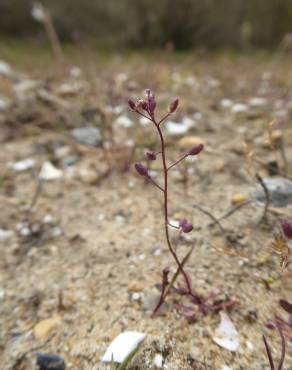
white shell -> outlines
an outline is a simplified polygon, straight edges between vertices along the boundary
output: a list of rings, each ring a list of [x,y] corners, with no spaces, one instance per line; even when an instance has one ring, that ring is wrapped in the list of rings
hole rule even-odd
[[[220,312],[221,320],[219,327],[216,329],[215,334],[213,337],[213,341],[221,347],[233,352],[237,351],[237,350],[239,346],[238,333],[229,317],[226,313],[222,312]]]
[[[126,331],[119,334],[112,342],[107,349],[102,359],[103,362],[108,362],[123,363],[128,356],[135,350],[136,350],[146,337],[145,333],[136,332],[132,331]]]

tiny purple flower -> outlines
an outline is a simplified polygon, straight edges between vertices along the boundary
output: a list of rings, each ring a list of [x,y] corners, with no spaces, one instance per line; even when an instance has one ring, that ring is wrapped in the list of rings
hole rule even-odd
[[[156,108],[156,103],[155,96],[151,90],[147,89],[146,92],[146,93],[148,100],[148,110],[150,115],[153,115]]]
[[[287,220],[282,220],[281,223],[282,229],[285,235],[288,239],[292,239],[292,222],[291,222]]]
[[[187,219],[182,219],[181,221],[180,219],[179,225],[180,229],[185,233],[188,233],[192,231],[193,229],[193,225],[186,220]]]
[[[186,153],[187,156],[193,156],[197,155],[204,149],[204,145],[203,144],[199,144],[195,146]]]
[[[170,104],[169,108],[169,112],[172,113],[174,113],[177,109],[179,103],[179,99],[177,98]]]
[[[147,111],[148,107],[148,105],[146,101],[142,99],[138,99],[136,104],[136,108],[142,108],[142,109]]]
[[[131,109],[135,111],[136,109],[136,105],[134,101],[130,98],[128,100],[128,104],[130,108]]]
[[[154,152],[147,152],[146,155],[148,160],[153,161],[155,161],[157,157],[156,153]]]
[[[144,165],[140,163],[136,163],[135,166],[135,168],[139,175],[143,176],[147,176],[149,175],[148,172],[147,166],[146,168]]]

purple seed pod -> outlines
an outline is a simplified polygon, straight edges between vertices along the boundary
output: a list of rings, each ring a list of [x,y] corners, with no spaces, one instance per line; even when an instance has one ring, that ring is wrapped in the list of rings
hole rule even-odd
[[[136,105],[136,109],[138,108],[142,108],[142,109],[147,111],[148,107],[148,103],[144,100],[142,99],[138,99]]]
[[[269,329],[272,330],[276,328],[276,326],[273,322],[269,321],[270,322],[267,322],[265,326]]]
[[[128,100],[128,104],[130,108],[131,109],[135,111],[136,109],[136,105],[134,101],[130,98]]]
[[[174,113],[177,109],[179,103],[179,99],[177,98],[170,104],[169,108],[169,112],[172,113]]]
[[[153,115],[156,108],[156,103],[155,96],[151,90],[149,89],[146,90],[146,94],[148,101],[148,110],[151,115]]]
[[[279,301],[280,306],[287,312],[290,314],[292,314],[292,303],[289,303],[288,301],[281,299]]]
[[[149,113],[152,114],[154,113],[156,106],[156,102],[154,96],[150,98],[148,102],[148,105]]]
[[[197,155],[204,149],[204,145],[203,144],[199,144],[195,146],[186,153],[187,156],[193,156]]]
[[[145,92],[146,95],[148,100],[151,98],[154,98],[154,94],[153,93],[150,89],[146,89]]]
[[[156,153],[154,152],[147,152],[146,155],[148,160],[153,161],[155,161],[157,157]]]
[[[292,239],[292,222],[291,222],[287,220],[282,220],[281,223],[282,229],[284,233],[284,234],[288,239]]]
[[[186,219],[181,219],[179,222],[179,227],[182,228],[183,226],[184,225],[188,223]]]
[[[140,163],[136,163],[135,166],[135,168],[139,175],[144,176],[148,176],[148,170],[144,165]]]
[[[182,228],[182,230],[184,233],[188,233],[192,231],[193,229],[193,225],[189,223],[185,224]]]
[[[181,221],[180,219],[179,226],[184,233],[188,233],[192,231],[193,229],[193,225],[186,220],[187,219],[182,219]]]
[[[145,101],[144,100],[141,106],[143,110],[148,111],[148,103]]]

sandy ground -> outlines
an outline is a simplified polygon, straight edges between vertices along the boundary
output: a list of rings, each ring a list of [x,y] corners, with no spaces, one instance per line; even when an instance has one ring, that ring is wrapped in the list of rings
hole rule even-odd
[[[35,101],[32,109],[41,116],[26,124],[16,113],[17,105],[1,114],[2,139],[0,157],[0,205],[0,228],[15,232],[12,236],[0,242],[1,253],[0,268],[0,352],[2,369],[35,369],[36,352],[54,353],[63,357],[68,369],[109,369],[100,359],[111,341],[123,330],[143,331],[148,336],[128,369],[154,369],[154,354],[162,354],[166,370],[196,369],[248,369],[252,370],[269,369],[261,334],[266,333],[276,359],[280,356],[280,339],[277,332],[266,329],[265,325],[277,312],[285,317],[277,303],[280,298],[291,300],[291,277],[279,270],[280,257],[271,249],[273,233],[278,228],[278,218],[291,215],[291,208],[279,208],[268,214],[268,225],[259,223],[264,208],[258,205],[247,206],[221,223],[236,242],[228,243],[218,228],[208,226],[210,219],[191,206],[198,203],[218,217],[230,209],[232,199],[237,193],[249,198],[250,191],[256,184],[254,174],[259,171],[262,177],[268,177],[266,169],[254,163],[248,168],[241,143],[245,140],[263,163],[274,158],[283,166],[278,151],[274,152],[264,144],[267,126],[276,111],[285,110],[283,132],[288,163],[292,159],[291,110],[291,74],[286,59],[281,71],[278,64],[248,60],[200,60],[194,68],[191,59],[179,68],[179,61],[154,61],[151,67],[143,65],[137,70],[140,60],[132,60],[134,73],[130,71],[126,60],[114,61],[101,72],[101,66],[96,72],[96,83],[106,81],[102,93],[97,93],[97,87],[78,98],[68,99],[72,107],[73,127],[78,125],[76,111],[87,104],[93,105],[96,95],[103,104],[110,90],[113,105],[123,105],[125,95],[139,95],[145,86],[145,71],[154,79],[162,70],[165,81],[152,82],[164,107],[171,96],[180,95],[182,104],[177,120],[201,111],[200,122],[184,136],[197,135],[206,142],[206,149],[190,167],[194,169],[185,190],[180,172],[174,171],[170,178],[170,220],[186,216],[193,221],[194,229],[178,246],[179,255],[183,256],[191,245],[196,245],[186,268],[197,291],[205,295],[219,287],[221,298],[233,298],[238,302],[228,313],[238,331],[240,346],[235,353],[219,347],[212,339],[220,320],[219,314],[198,315],[196,322],[190,324],[174,307],[174,303],[183,301],[177,296],[169,297],[162,315],[152,318],[149,306],[158,293],[156,286],[163,268],[169,266],[174,272],[175,266],[167,250],[163,232],[162,199],[158,191],[134,173],[132,164],[143,157],[144,148],[157,144],[149,126],[118,127],[112,132],[116,143],[111,143],[109,163],[102,148],[92,149],[76,145],[72,139],[68,139],[67,128],[61,132],[54,125],[65,120],[61,118],[61,108],[52,110]],[[64,172],[62,179],[44,182],[33,208],[29,207],[36,191],[39,171],[43,163],[49,160]],[[266,99],[265,105],[242,113],[233,113],[220,106],[221,99],[226,98],[241,104],[258,94]],[[12,171],[6,164],[31,157],[37,162],[32,169],[21,172]],[[35,336],[36,325],[47,318],[58,322],[47,335]],[[167,137],[169,159],[177,158],[179,138]],[[133,139],[136,149],[130,153],[116,148],[123,147],[128,139]],[[291,344],[287,342],[286,370],[292,369]],[[69,156],[68,151],[79,159],[67,168],[61,160]],[[3,92],[11,97],[10,82],[2,80]],[[122,115],[135,119],[124,106]],[[180,77],[169,78],[170,73],[180,75],[184,82],[177,81]],[[35,76],[30,72],[30,78],[39,78],[41,66]],[[120,76],[109,82],[111,75]],[[160,175],[158,163],[156,168],[158,179]],[[91,174],[82,176],[85,170]]]

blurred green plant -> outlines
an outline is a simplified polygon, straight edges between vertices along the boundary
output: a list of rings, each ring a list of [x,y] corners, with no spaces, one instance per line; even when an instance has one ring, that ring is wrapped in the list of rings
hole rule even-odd
[[[49,10],[57,29],[63,41],[83,42],[93,40],[102,46],[115,47],[159,47],[182,49],[197,47],[213,48],[218,47],[232,47],[246,49],[253,47],[269,47],[278,45],[285,35],[292,32],[292,0],[255,0],[251,1],[229,0],[162,0],[158,1],[152,0],[106,0],[43,0],[42,4]],[[0,32],[20,37],[27,36],[44,38],[42,29],[32,18],[31,13],[33,2],[29,0],[0,0]]]

